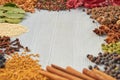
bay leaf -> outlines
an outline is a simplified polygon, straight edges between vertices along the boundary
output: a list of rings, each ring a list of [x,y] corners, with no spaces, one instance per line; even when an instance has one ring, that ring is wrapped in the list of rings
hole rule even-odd
[[[23,20],[21,19],[14,19],[8,18],[4,18],[5,22],[16,24],[21,22]]]
[[[4,13],[4,16],[8,18],[22,18],[20,19],[24,18],[25,14],[18,14],[12,13],[14,14],[10,13]]]
[[[9,11],[12,13],[25,13],[25,11],[20,8],[8,7],[0,6],[0,10]]]

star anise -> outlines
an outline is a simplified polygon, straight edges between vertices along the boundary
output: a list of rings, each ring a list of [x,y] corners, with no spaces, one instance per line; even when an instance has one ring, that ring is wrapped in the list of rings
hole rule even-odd
[[[108,26],[102,25],[98,28],[97,28],[94,30],[92,31],[94,32],[98,35],[100,36],[105,35],[107,35],[107,38],[104,40],[108,43],[116,42],[120,40],[120,26],[119,26],[115,24],[112,24]]]

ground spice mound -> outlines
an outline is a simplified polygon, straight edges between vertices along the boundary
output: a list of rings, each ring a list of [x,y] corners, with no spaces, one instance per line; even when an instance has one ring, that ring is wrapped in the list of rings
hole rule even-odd
[[[30,57],[34,57],[34,58],[38,57],[38,55],[28,54],[24,53],[20,54],[17,53],[13,55],[6,61],[5,66],[5,68],[0,69],[0,80],[48,80],[45,76],[41,75],[40,72],[42,69],[41,70],[41,65],[38,64],[38,60],[33,59]]]
[[[67,0],[39,0],[37,4],[37,8],[39,9],[50,10],[51,12],[51,10],[55,11],[64,10],[68,9],[66,5]]]
[[[0,5],[4,5],[6,3],[10,2],[14,3],[26,11],[30,12],[34,12],[35,10],[35,6],[37,2],[37,0],[0,0]]]
[[[18,24],[14,24],[4,23],[0,23],[0,36],[4,36],[13,37],[18,36],[28,31],[28,29],[27,28],[22,26],[23,25]]]

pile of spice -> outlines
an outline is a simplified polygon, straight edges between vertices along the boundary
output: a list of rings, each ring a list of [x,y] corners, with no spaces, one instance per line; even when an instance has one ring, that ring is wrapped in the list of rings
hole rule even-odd
[[[109,5],[109,1],[105,0],[67,0],[67,7],[72,8],[76,8],[82,6],[87,7],[85,8],[89,8],[100,7]]]
[[[52,11],[50,10],[56,11],[69,9],[66,7],[66,4],[67,0],[38,0],[37,7],[39,9],[49,10]]]
[[[95,57],[92,55],[87,55],[87,58],[92,62],[96,64],[94,68],[101,69],[96,65],[103,66],[104,66],[104,72],[109,75],[117,79],[118,80],[120,80],[120,55],[119,55],[116,53],[108,54],[110,53],[99,53],[97,57]],[[92,66],[88,67],[91,69],[92,69]],[[107,79],[105,80],[109,80],[111,79]]]
[[[0,71],[0,80],[48,80],[47,77],[46,77],[42,75],[41,75],[40,71],[42,71],[41,67],[42,66],[38,64],[38,60],[36,59],[32,59],[32,57],[35,58],[39,57],[38,56],[38,54],[34,55],[35,54],[28,54],[24,53],[20,54],[16,53],[9,58],[7,60],[5,64],[5,68],[1,68]]]
[[[4,54],[0,54],[0,68],[4,68],[5,67],[6,57],[5,59]]]
[[[5,54],[9,55],[15,53],[13,52],[18,52],[22,49],[27,49],[28,52],[30,50],[26,47],[24,48],[21,44],[18,38],[14,40],[11,40],[10,37],[7,37],[3,36],[5,37],[0,37],[0,54]]]
[[[87,10],[87,14],[88,14],[92,15],[90,16],[91,18],[96,20],[97,22],[101,24],[99,27],[100,28],[96,28],[92,31],[94,32],[98,35],[100,36],[107,35],[107,38],[104,40],[108,43],[112,43],[117,42],[120,40],[120,7],[118,6],[105,6],[107,7],[103,7],[95,8]]]
[[[69,8],[76,8],[82,6],[87,7],[85,8],[89,8],[102,7],[111,5],[114,6],[119,6],[120,5],[120,1],[118,0],[67,0],[67,2],[66,6]]]
[[[26,27],[25,27],[19,24],[15,24],[5,23],[0,23],[0,36],[4,36],[13,37],[19,36],[24,33],[29,31],[28,30]]]
[[[26,11],[31,12],[35,12],[35,7],[37,3],[37,0],[0,0],[0,5],[3,5],[10,2],[15,4]]]
[[[41,71],[41,75],[42,74],[48,77],[52,80],[116,80],[116,79],[108,75],[103,72],[96,69],[89,70],[85,68],[83,69],[83,73],[80,72],[76,70],[69,66],[65,67],[67,68],[65,69],[59,66],[52,64],[53,65],[49,66],[46,67],[47,71]]]
[[[90,14],[90,18],[97,20],[98,22],[99,23],[103,25],[115,24],[120,18],[120,6],[107,6],[103,7],[98,7],[90,9],[87,10],[87,14]]]
[[[105,6],[110,5],[109,2],[111,0],[84,0],[84,5],[87,9],[88,8],[101,7]]]
[[[97,35],[102,36],[106,35],[107,36],[105,40],[107,43],[112,43],[120,41],[120,26],[117,24],[110,24],[109,26],[103,25],[102,25],[98,28],[96,28],[92,31],[95,32]]]
[[[108,53],[116,53],[120,54],[120,42],[118,42],[116,43],[104,44],[102,44],[102,48],[103,52]]]
[[[8,2],[10,2],[10,0],[1,0],[0,3],[0,4],[4,4]]]
[[[85,0],[67,0],[66,5],[69,9],[73,8],[77,8],[83,5],[83,1]]]
[[[111,5],[118,6],[120,6],[120,0],[107,0],[109,1]]]
[[[6,4],[2,6],[0,6],[0,23],[6,23],[4,22],[10,23],[14,23],[15,24],[19,23],[24,19],[25,15],[25,11],[20,8],[18,8],[15,4],[9,3]]]

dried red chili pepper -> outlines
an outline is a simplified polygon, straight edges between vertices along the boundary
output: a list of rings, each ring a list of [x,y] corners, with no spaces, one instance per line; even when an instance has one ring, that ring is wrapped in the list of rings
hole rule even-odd
[[[68,8],[75,8],[79,7],[83,5],[83,0],[67,0],[66,5]]]
[[[111,5],[116,6],[120,6],[120,0],[110,0]]]
[[[96,7],[105,6],[109,4],[110,3],[106,0],[84,0],[84,6],[88,8],[92,8]]]

